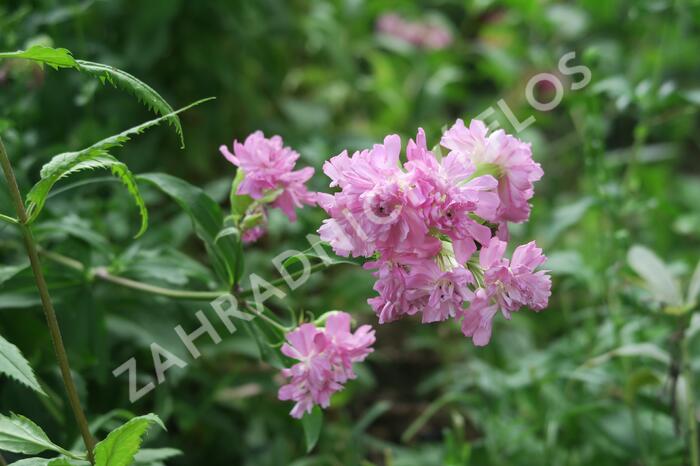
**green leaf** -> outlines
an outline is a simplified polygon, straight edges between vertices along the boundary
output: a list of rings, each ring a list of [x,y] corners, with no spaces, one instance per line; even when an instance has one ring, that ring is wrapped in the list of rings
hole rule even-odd
[[[317,443],[319,438],[323,421],[323,414],[321,410],[318,406],[315,406],[310,414],[306,414],[301,420],[304,432],[307,451],[307,453],[313,449]]]
[[[70,51],[64,48],[54,48],[38,45],[25,51],[21,51],[0,53],[0,58],[28,59],[42,64],[46,64],[55,69],[64,68],[72,68],[98,78],[102,84],[108,83],[115,87],[129,92],[153,112],[162,116],[166,116],[169,121],[175,128],[180,139],[181,147],[184,147],[184,136],[180,121],[167,101],[148,85],[132,75],[124,71],[109,65],[82,60],[75,60]]]
[[[165,427],[159,417],[154,414],[137,417],[132,419],[110,433],[105,440],[98,443],[95,447],[95,466],[128,466],[134,461],[134,457],[139,450],[141,445],[143,436],[153,423],[161,426],[165,431]]]
[[[583,367],[591,367],[603,364],[615,357],[641,357],[655,360],[665,365],[670,364],[671,358],[667,352],[652,343],[636,343],[634,344],[625,345],[590,359],[584,363]]]
[[[83,150],[60,154],[52,158],[40,171],[41,180],[34,185],[28,194],[26,201],[30,222],[34,221],[42,210],[48,195],[55,183],[73,173],[89,169],[102,168],[110,168],[128,189],[139,208],[142,220],[141,227],[137,236],[144,232],[148,221],[145,205],[139,193],[133,176],[125,165],[112,157],[108,151],[113,148],[123,146],[134,135],[143,133],[147,129],[157,125],[171,116],[211,99],[211,98],[197,101],[170,114],[141,124],[120,133],[104,139]]]
[[[700,261],[699,261],[691,278],[688,290],[687,302],[693,305],[697,304],[697,301],[700,296]]]
[[[37,45],[25,51],[8,52],[0,53],[0,58],[9,58],[26,59],[35,61],[41,64],[45,64],[55,69],[64,68],[79,68],[77,61],[73,58],[70,51],[64,48],[53,48],[45,46]]]
[[[53,443],[39,426],[24,416],[13,414],[9,417],[0,414],[0,450],[4,450],[15,453],[20,453],[32,455],[40,453],[47,450],[51,450],[71,457],[75,457],[75,455]]]
[[[46,394],[38,382],[31,367],[18,348],[0,335],[0,373],[5,374],[46,397]]]
[[[230,286],[238,282],[242,274],[242,248],[240,240],[237,235],[218,236],[224,228],[224,217],[218,204],[201,189],[192,185],[181,179],[163,173],[154,173],[137,176],[137,180],[151,184],[173,199],[189,216],[193,224],[196,235],[203,241],[217,273],[224,282]]]
[[[136,453],[134,459],[136,464],[150,464],[154,462],[160,462],[184,454],[180,450],[172,448],[159,448],[157,449],[142,449]]]
[[[55,458],[51,459],[41,458],[28,458],[13,463],[9,466],[90,466],[90,463],[86,461],[77,460],[65,458]]]
[[[643,246],[635,245],[630,248],[627,257],[630,267],[644,280],[649,291],[653,294],[654,298],[661,302],[671,306],[680,306],[682,303],[681,291],[677,282],[666,265],[654,252]]]
[[[9,280],[16,275],[29,267],[29,263],[26,259],[25,262],[15,265],[0,266],[0,285]]]
[[[157,114],[166,117],[171,125],[175,127],[176,131],[180,138],[181,147],[184,148],[184,136],[180,121],[176,114],[166,100],[162,97],[152,88],[132,75],[124,71],[108,65],[81,60],[76,60],[80,70],[99,78],[102,83],[108,83],[132,94],[152,111]]]

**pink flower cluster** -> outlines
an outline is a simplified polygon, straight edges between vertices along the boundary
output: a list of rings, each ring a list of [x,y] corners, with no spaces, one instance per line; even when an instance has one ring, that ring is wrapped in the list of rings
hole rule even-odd
[[[507,242],[507,222],[523,222],[529,217],[534,184],[543,174],[541,167],[533,161],[530,146],[500,130],[490,133],[481,121],[473,120],[468,128],[460,119],[442,136],[441,145],[448,151],[445,157],[428,148],[423,129],[406,145],[406,163],[401,163],[401,141],[397,135],[386,136],[384,143],[348,156],[346,151],[330,159],[322,169],[339,191],[333,194],[318,193],[317,202],[330,216],[319,229],[319,235],[340,255],[373,258],[364,267],[375,270],[377,296],[368,301],[382,324],[405,316],[419,314],[424,323],[453,319],[462,320],[462,330],[477,346],[486,345],[490,338],[492,320],[499,308],[506,318],[523,306],[538,310],[546,308],[551,286],[549,275],[534,270],[547,260],[533,242],[517,248],[511,261],[503,258]]]
[[[234,139],[233,146],[233,153],[224,145],[220,146],[220,152],[229,161],[243,171],[244,177],[235,194],[248,196],[272,207],[280,208],[293,223],[296,219],[295,208],[301,208],[304,204],[311,205],[315,204],[315,193],[309,192],[304,184],[313,176],[314,170],[311,166],[297,170],[293,170],[299,155],[295,150],[284,146],[281,136],[274,136],[268,139],[260,130],[248,136],[242,144]],[[266,210],[263,205],[255,205],[261,212],[252,212],[262,214],[263,224],[247,229],[243,234],[243,240],[248,243],[255,241],[265,233]]]
[[[279,400],[290,400],[296,402],[290,413],[294,418],[300,418],[306,413],[310,413],[315,404],[325,408],[329,406],[331,394],[343,389],[343,384],[348,380],[356,377],[352,367],[353,363],[362,361],[373,351],[371,347],[375,341],[374,330],[368,325],[361,326],[355,332],[351,332],[351,316],[344,312],[333,312],[326,320],[325,328],[320,328],[311,323],[303,324],[286,336],[287,341],[281,348],[282,353],[288,357],[299,361],[291,367],[282,370],[282,375],[289,379],[287,384],[281,387],[278,394]]]
[[[443,49],[450,45],[453,41],[452,33],[446,28],[436,24],[432,24],[428,22],[409,21],[394,13],[386,13],[377,20],[377,31],[420,48],[429,49]]]

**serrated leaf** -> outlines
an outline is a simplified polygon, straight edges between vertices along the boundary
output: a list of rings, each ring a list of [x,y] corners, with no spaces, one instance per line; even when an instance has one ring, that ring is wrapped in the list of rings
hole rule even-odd
[[[184,148],[184,136],[180,121],[167,101],[162,97],[152,88],[132,75],[120,69],[104,64],[81,60],[76,60],[80,70],[99,78],[102,83],[108,83],[116,87],[131,93],[152,111],[157,114],[162,116],[166,116],[170,124],[174,126],[180,139],[181,147]]]
[[[224,227],[224,217],[218,204],[202,190],[178,178],[163,173],[153,173],[138,176],[137,180],[147,182],[157,188],[170,197],[188,214],[193,224],[195,233],[203,242],[218,275],[226,284],[230,286],[238,282],[242,274],[242,252],[240,238],[235,235],[229,235],[217,237]]]
[[[113,148],[123,146],[133,135],[140,134],[147,129],[157,125],[172,115],[177,114],[213,98],[208,98],[197,101],[170,114],[146,122],[104,139],[83,150],[60,154],[54,157],[46,164],[42,168],[40,172],[41,180],[35,184],[27,195],[26,201],[30,222],[34,221],[42,210],[48,195],[55,183],[61,179],[79,171],[98,168],[110,168],[113,172],[126,186],[139,208],[142,220],[141,228],[137,236],[143,233],[147,225],[147,212],[134,179],[125,164],[118,161],[111,156],[108,151]]]
[[[8,52],[0,53],[0,58],[7,58],[28,59],[39,63],[48,65],[55,69],[64,68],[73,68],[78,69],[79,66],[77,62],[72,56],[70,51],[64,48],[54,48],[40,45],[36,45],[25,51]]]
[[[45,396],[46,394],[38,382],[30,365],[17,347],[5,339],[0,334],[0,373],[5,374],[35,391]]]
[[[165,431],[165,427],[159,417],[154,414],[137,417],[132,419],[109,434],[106,439],[98,443],[95,447],[95,466],[127,466],[133,463],[134,457],[139,450],[142,442],[143,436],[152,424],[160,425]]]
[[[55,69],[64,68],[72,68],[90,75],[96,78],[103,84],[108,83],[117,88],[127,91],[133,95],[148,108],[155,113],[162,116],[168,116],[169,121],[175,128],[180,140],[180,144],[184,149],[184,136],[180,121],[177,115],[173,113],[173,109],[164,98],[148,85],[125,71],[109,65],[83,60],[75,60],[70,51],[64,48],[54,48],[40,45],[36,45],[25,51],[8,52],[0,53],[0,58],[8,58],[25,59],[48,65]]]
[[[301,422],[303,427],[305,440],[306,443],[307,453],[312,451],[318,441],[323,423],[323,414],[321,410],[317,405],[312,410],[310,414],[307,414],[302,417]]]
[[[653,294],[654,298],[670,306],[680,306],[682,303],[681,291],[677,282],[664,262],[651,250],[643,246],[635,245],[630,248],[627,257],[630,267],[644,280],[649,291]]]
[[[20,415],[12,414],[11,417],[0,415],[0,450],[10,451],[9,452],[33,455],[49,450],[73,457],[76,456],[52,442],[40,427],[28,418]]]

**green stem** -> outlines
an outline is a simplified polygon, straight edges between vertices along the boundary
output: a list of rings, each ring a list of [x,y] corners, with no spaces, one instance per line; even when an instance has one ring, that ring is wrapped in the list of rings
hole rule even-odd
[[[8,188],[18,217],[18,223],[32,268],[42,303],[52,342],[67,394],[73,413],[87,450],[88,461],[94,465],[93,449],[95,443],[88,426],[87,420],[80,401],[72,375],[66,351],[64,345],[59,325],[41,266],[35,241],[30,228],[27,224],[28,219],[22,198],[10,161],[0,137],[0,163],[7,181]]]
[[[177,290],[148,284],[112,274],[105,267],[100,267],[89,270],[80,262],[69,257],[56,253],[40,249],[40,253],[47,258],[82,273],[88,272],[94,277],[120,286],[145,292],[177,299],[208,300],[215,299],[229,292],[224,290],[218,291]],[[253,296],[254,293],[252,289],[246,289],[236,294],[242,298]],[[318,263],[310,267],[309,273],[312,273],[326,266],[322,263]],[[286,282],[283,278],[279,278],[269,283],[274,286],[284,285]],[[291,279],[299,278],[305,272],[301,270],[290,274]]]
[[[687,338],[683,334],[681,345],[682,356],[681,367],[682,372],[686,387],[686,408],[688,419],[688,437],[690,457],[692,466],[700,466],[700,457],[698,445],[698,432],[697,425],[695,396],[693,384],[693,378]]]
[[[311,274],[320,269],[327,266],[322,262],[309,267],[309,273]],[[254,294],[252,289],[246,289],[238,293],[238,296],[243,297],[248,297]],[[284,285],[287,281],[283,278],[279,278],[269,283],[276,287],[279,285]],[[304,274],[304,269],[290,274],[290,278],[294,279]]]
[[[0,215],[0,220],[4,221],[11,224],[18,224],[18,221],[14,218],[1,214]]]
[[[119,285],[124,287],[162,296],[179,299],[208,300],[215,299],[228,292],[225,291],[206,291],[178,290],[147,284],[127,278],[118,276],[112,274],[104,267],[99,267],[89,270],[80,262],[69,257],[41,249],[40,253],[47,258],[53,261],[83,273],[90,272],[87,274],[104,281]]]
[[[252,313],[252,314],[261,318],[265,321],[285,334],[292,330],[292,329],[284,326],[278,322],[264,314],[263,312],[258,312],[256,309],[249,305],[249,303],[245,302],[244,305],[246,309]]]

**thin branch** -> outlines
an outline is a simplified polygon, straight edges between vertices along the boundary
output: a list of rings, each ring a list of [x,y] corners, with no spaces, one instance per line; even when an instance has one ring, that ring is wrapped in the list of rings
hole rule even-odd
[[[215,299],[230,292],[225,290],[215,291],[179,290],[162,287],[145,283],[110,273],[105,267],[98,267],[93,269],[89,269],[80,262],[72,258],[53,252],[42,249],[39,249],[40,254],[53,261],[98,279],[124,287],[162,296],[178,299],[201,300],[210,300]],[[237,296],[243,298],[255,295],[253,289],[247,289],[237,293]],[[324,263],[318,263],[309,268],[308,273],[312,273],[326,266]],[[285,285],[286,281],[283,277],[269,283],[275,287]],[[291,279],[295,279],[304,274],[304,269],[290,274]]]
[[[177,299],[208,300],[215,299],[228,292],[223,290],[221,291],[207,291],[177,290],[144,283],[124,277],[118,276],[111,273],[104,267],[98,267],[93,269],[89,269],[80,262],[72,258],[53,252],[42,249],[40,249],[40,253],[46,258],[80,272],[104,281],[119,285],[120,286],[145,292]]]
[[[0,164],[7,180],[7,184],[18,218],[18,222],[33,272],[42,303],[52,342],[61,372],[67,396],[87,450],[88,461],[94,465],[93,451],[95,443],[88,426],[87,420],[80,401],[72,375],[68,358],[63,341],[59,325],[42,269],[35,242],[31,230],[27,224],[28,218],[22,198],[12,167],[1,138],[0,139]]]

